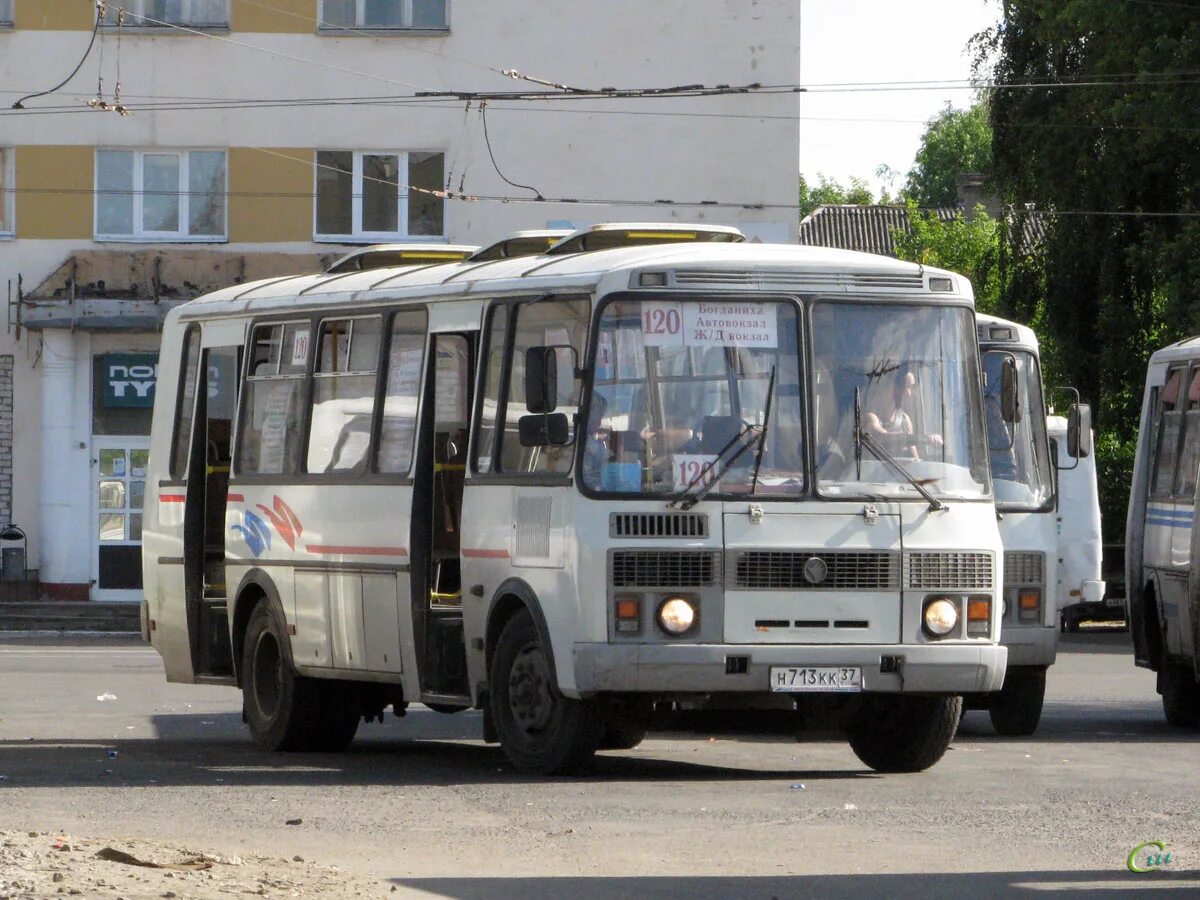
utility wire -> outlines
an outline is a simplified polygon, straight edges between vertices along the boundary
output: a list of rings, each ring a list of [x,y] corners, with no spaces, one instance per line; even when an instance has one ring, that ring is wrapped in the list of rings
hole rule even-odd
[[[500,170],[494,154],[489,134],[486,115],[487,101],[482,101],[480,105],[480,114],[485,142],[493,167],[500,178],[506,183],[513,187],[531,191],[535,195],[535,199],[540,201],[545,199],[542,194],[537,188],[527,185],[517,183],[511,180]]]
[[[57,91],[71,81],[80,70],[90,54],[95,44],[101,21],[105,12],[105,0],[96,0],[96,19],[88,45],[78,63],[66,79],[48,90],[33,93],[22,97],[12,104],[12,110],[23,110],[25,101],[48,95]]]

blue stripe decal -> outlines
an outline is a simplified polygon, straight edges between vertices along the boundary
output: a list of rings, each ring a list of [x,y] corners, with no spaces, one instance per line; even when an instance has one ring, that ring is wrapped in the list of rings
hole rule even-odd
[[[1186,523],[1178,522],[1173,520],[1152,518],[1148,517],[1146,520],[1146,524],[1151,526],[1172,527],[1179,525],[1189,525],[1192,523]]]

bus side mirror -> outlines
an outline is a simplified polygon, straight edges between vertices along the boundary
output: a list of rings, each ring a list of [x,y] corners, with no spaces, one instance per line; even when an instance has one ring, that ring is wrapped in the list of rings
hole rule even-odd
[[[1069,456],[1076,459],[1088,457],[1092,452],[1092,429],[1090,405],[1083,403],[1072,403],[1068,411],[1067,446]]]
[[[522,415],[518,420],[519,439],[522,447],[561,446],[571,443],[568,416],[564,413]]]
[[[556,348],[547,346],[528,347],[525,357],[525,404],[529,414],[551,414],[557,406],[558,387],[558,374]]]
[[[1011,424],[1021,421],[1022,411],[1020,401],[1018,372],[1015,358],[1009,354],[1003,361],[1001,369],[1001,382],[1000,389],[1001,413],[1004,421]]]

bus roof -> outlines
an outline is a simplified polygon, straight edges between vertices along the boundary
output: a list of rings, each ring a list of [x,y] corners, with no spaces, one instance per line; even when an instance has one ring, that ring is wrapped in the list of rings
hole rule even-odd
[[[681,290],[739,292],[895,294],[918,293],[926,300],[956,303],[974,300],[969,280],[952,273],[878,255],[836,249],[785,244],[705,243],[625,247],[573,255],[524,257],[486,261],[468,261],[334,274],[321,273],[270,279],[224,288],[182,305],[186,317],[294,306],[298,299],[322,305],[349,305],[394,299],[513,294],[549,289],[592,290],[637,287],[642,272],[661,273],[657,283],[642,286]],[[949,276],[951,291],[929,294],[930,276]]]
[[[1150,365],[1178,360],[1196,358],[1200,351],[1200,336],[1194,336],[1167,346],[1156,351],[1152,355],[1149,362]]]
[[[1017,346],[1037,351],[1039,346],[1035,332],[1028,326],[987,314],[976,313],[980,344],[991,344]]]

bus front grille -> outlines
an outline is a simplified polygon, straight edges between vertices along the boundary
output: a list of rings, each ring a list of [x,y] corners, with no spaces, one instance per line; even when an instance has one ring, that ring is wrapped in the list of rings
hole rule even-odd
[[[618,588],[648,588],[703,587],[715,584],[715,574],[720,568],[720,551],[613,550],[610,555],[610,584]]]
[[[1026,551],[1011,552],[1005,551],[1004,556],[1004,582],[1006,586],[1019,585],[1040,585],[1044,583],[1044,561],[1045,557],[1043,553]]]
[[[880,551],[842,551],[836,552],[802,551],[746,550],[732,552],[726,557],[726,587],[730,589],[785,590],[825,590],[894,591],[900,588],[900,556],[898,552]]]
[[[906,585],[909,589],[928,590],[956,589],[965,590],[991,590],[994,580],[991,554],[984,552],[948,552],[912,551],[905,554]]]

